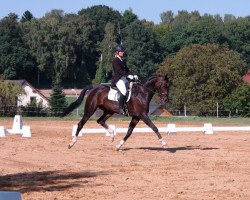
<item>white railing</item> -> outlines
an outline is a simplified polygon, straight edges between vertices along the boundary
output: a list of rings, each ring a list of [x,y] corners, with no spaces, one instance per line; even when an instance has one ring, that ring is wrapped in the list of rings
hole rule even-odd
[[[204,123],[204,127],[178,127],[177,128],[175,124],[169,124],[165,127],[160,127],[158,128],[159,132],[164,132],[167,134],[174,134],[178,132],[200,132],[206,134],[213,134],[215,130],[216,131],[249,131],[250,134],[250,126],[215,126],[213,127],[211,123]],[[106,129],[102,128],[84,128],[80,131],[79,136],[82,136],[82,134],[99,133],[106,133],[106,135],[110,135]],[[117,129],[115,125],[109,125],[109,127],[113,130],[115,134],[118,133],[126,133],[128,130],[128,128],[118,128]],[[135,133],[143,133],[152,132],[154,131],[150,128],[136,128],[132,131]],[[74,125],[72,131],[72,136],[76,136],[75,135],[77,129],[77,125]]]

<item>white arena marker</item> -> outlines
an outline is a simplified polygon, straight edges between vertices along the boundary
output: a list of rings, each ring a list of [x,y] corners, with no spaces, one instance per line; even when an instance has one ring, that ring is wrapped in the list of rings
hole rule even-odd
[[[3,126],[0,126],[0,137],[5,137],[5,131]]]
[[[172,134],[176,134],[176,125],[174,124],[168,124],[167,129],[167,133],[168,135]]]
[[[213,128],[211,123],[204,123],[204,129],[203,133],[206,134],[213,134]]]
[[[30,126],[23,126],[23,120],[21,115],[15,115],[12,127],[12,129],[6,129],[5,132],[7,134],[21,134],[23,138],[24,137],[31,137],[31,131]]]
[[[23,122],[22,117],[21,115],[15,115],[12,128],[13,131],[20,131],[21,130],[23,126]]]

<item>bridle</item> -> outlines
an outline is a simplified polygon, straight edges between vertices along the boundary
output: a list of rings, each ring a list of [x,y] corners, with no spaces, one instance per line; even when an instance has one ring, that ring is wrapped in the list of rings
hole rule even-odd
[[[158,95],[162,101],[164,99],[162,98],[168,94],[166,93],[162,93],[160,92],[162,87],[164,87],[164,84],[168,84],[166,82],[162,81],[160,81],[160,87],[155,91],[147,87],[139,81],[136,81],[137,84],[143,87],[147,90],[153,93]]]
[[[162,80],[160,83],[160,86],[158,90],[157,89],[158,92],[157,93],[161,99],[162,100],[164,99],[162,98],[168,94],[163,92],[164,93],[159,92],[163,90],[160,89],[165,86],[163,85],[167,84],[164,82],[164,84]]]

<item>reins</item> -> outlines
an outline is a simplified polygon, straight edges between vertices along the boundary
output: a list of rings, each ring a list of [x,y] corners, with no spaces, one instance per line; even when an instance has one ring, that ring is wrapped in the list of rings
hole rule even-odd
[[[135,83],[143,87],[149,91],[155,94],[157,94],[160,98],[161,96],[162,95],[158,92],[156,92],[147,87],[138,80],[139,81],[134,81]]]

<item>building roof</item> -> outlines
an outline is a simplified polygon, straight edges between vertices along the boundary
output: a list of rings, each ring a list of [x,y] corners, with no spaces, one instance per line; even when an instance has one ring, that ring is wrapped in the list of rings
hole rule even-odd
[[[20,79],[22,80],[7,80],[15,84],[17,84],[21,86],[21,87],[26,84],[32,89],[34,93],[38,93],[41,97],[48,101],[48,98],[44,95],[37,89],[32,86],[29,82],[24,79]]]
[[[250,69],[248,69],[247,73],[243,76],[243,80],[249,84],[250,86]]]
[[[149,115],[165,116],[172,116],[172,114],[162,105],[159,104],[155,105],[151,105],[150,107],[151,109],[149,111]]]
[[[63,89],[63,93],[64,92],[66,96],[79,96],[82,90],[83,89]],[[42,89],[38,90],[45,96],[47,97],[47,98],[51,96],[52,92],[53,92],[52,89]]]

